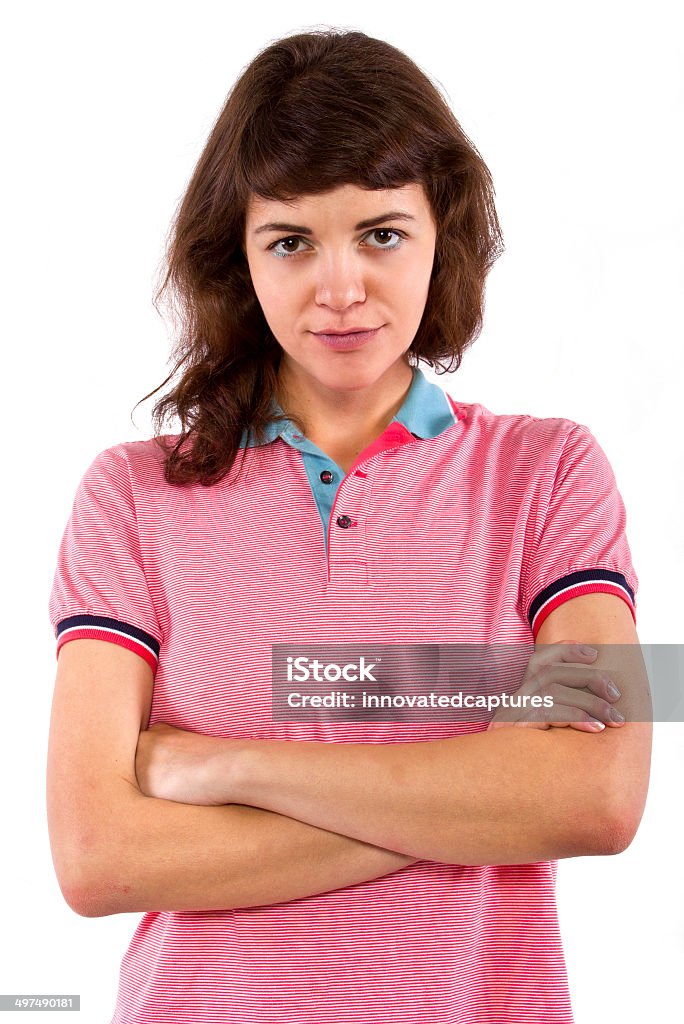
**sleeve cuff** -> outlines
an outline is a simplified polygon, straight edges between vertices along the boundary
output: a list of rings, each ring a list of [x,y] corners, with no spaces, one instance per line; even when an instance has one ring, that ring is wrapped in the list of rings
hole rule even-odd
[[[529,607],[528,620],[535,639],[543,622],[552,611],[566,601],[583,594],[601,592],[615,594],[625,601],[629,607],[636,626],[635,593],[623,573],[616,571],[601,569],[588,569],[574,572],[561,577],[547,586],[534,598]]]
[[[155,673],[159,661],[160,643],[149,633],[128,623],[112,618],[87,614],[81,614],[68,617],[56,622],[57,656],[63,644],[70,640],[86,638],[102,640],[115,643],[135,652],[146,661]]]

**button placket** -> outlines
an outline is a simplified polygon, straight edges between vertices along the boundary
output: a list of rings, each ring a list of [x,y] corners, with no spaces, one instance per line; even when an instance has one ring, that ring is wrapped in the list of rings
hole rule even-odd
[[[328,581],[333,584],[342,582],[364,584],[368,584],[367,565],[366,522],[369,500],[370,482],[366,472],[352,470],[339,485],[331,513],[328,546]]]
[[[304,436],[295,431],[289,431],[284,435],[287,442],[301,453],[304,468],[321,521],[322,529],[321,537],[324,553],[327,545],[326,538],[335,497],[335,487],[344,475],[343,470],[333,462],[330,457]]]
[[[382,435],[362,453],[357,462],[347,473],[333,463],[333,469],[329,469],[330,457],[305,437],[295,431],[288,432],[286,440],[300,451],[304,460],[305,468],[324,527],[324,542],[327,553],[327,569],[328,585],[365,585],[369,584],[366,525],[369,513],[370,466],[379,457],[416,438],[402,424],[394,421]],[[338,482],[326,522],[325,516],[327,503],[318,485],[329,485]],[[322,471],[313,465],[318,459],[329,463]]]

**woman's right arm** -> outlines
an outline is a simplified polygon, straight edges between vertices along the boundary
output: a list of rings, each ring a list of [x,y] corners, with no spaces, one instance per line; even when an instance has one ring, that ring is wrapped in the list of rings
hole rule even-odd
[[[153,688],[152,668],[138,655],[114,643],[91,639],[74,639],[60,648],[51,717],[47,771],[47,816],[52,855],[61,892],[72,910],[84,916],[101,916],[123,912],[220,910],[285,902],[375,879],[416,862],[413,858],[267,811],[242,805],[198,806],[148,797],[139,792],[135,772],[135,754],[140,731],[147,727]]]

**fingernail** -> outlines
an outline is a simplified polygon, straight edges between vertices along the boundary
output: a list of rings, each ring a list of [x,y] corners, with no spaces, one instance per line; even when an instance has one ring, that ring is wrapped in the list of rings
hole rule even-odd
[[[605,724],[602,722],[594,720],[590,720],[590,727],[597,731],[601,731],[605,728]]]
[[[615,708],[611,708],[609,712],[609,717],[613,720],[617,722],[624,722],[625,720],[624,716]]]
[[[614,698],[617,698],[621,696],[621,694],[617,687],[610,681],[607,686],[607,690],[610,696]]]
[[[586,645],[582,645],[581,648],[582,653],[587,656],[594,657],[597,655],[598,651],[594,648]]]

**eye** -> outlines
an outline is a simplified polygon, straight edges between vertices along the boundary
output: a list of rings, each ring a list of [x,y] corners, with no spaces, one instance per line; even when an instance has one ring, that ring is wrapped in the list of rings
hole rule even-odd
[[[305,240],[300,236],[288,236],[290,237],[280,239],[275,242],[270,244],[267,248],[268,250],[272,250],[276,256],[283,257],[287,257],[297,255],[299,251],[280,251],[275,247],[287,243],[297,243]]]
[[[394,229],[388,228],[371,229],[370,235],[395,235],[397,238],[397,242],[393,245],[383,244],[377,248],[392,249],[397,249],[403,240],[403,236],[399,232]],[[377,246],[371,246],[375,248]]]
[[[394,244],[390,245],[384,242],[379,245],[371,245],[370,248],[379,249],[383,249],[392,251],[398,249],[405,237],[401,231],[387,227],[389,228],[378,228],[372,229],[363,236],[364,239],[370,236],[395,236],[397,240]],[[273,251],[274,255],[281,258],[288,258],[294,256],[300,255],[303,250],[297,249],[286,251],[276,248],[282,245],[289,245],[293,243],[296,245],[306,240],[301,236],[289,236],[280,239],[267,246],[267,251]]]

